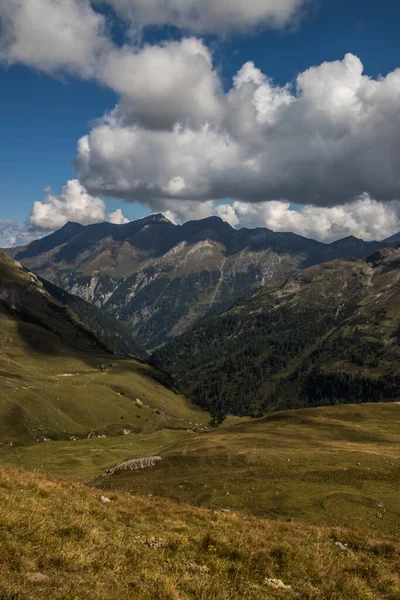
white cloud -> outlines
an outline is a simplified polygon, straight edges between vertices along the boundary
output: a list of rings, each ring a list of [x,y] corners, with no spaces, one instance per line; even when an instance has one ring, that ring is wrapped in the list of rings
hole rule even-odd
[[[231,204],[219,204],[211,201],[205,202],[186,202],[170,200],[165,200],[157,205],[157,210],[161,210],[173,223],[181,223],[191,220],[204,218],[210,216],[219,216],[233,227],[238,228],[245,227],[249,228],[266,227],[276,232],[293,232],[303,236],[325,242],[331,242],[352,235],[367,241],[384,239],[400,231],[400,202],[381,203],[365,195],[353,203],[332,207],[317,207],[309,205],[296,210],[287,202],[276,201],[257,203],[247,203],[236,201]]]
[[[234,32],[247,32],[255,27],[266,26],[276,28],[280,28],[295,20],[301,8],[308,4],[309,0],[168,0],[107,0],[109,4],[124,18],[129,20],[134,25],[146,26],[151,25],[173,25],[179,28],[197,33],[213,33],[225,35]]]
[[[107,36],[105,17],[94,11],[88,0],[3,0],[0,10],[4,22],[0,47],[0,57],[9,62],[21,62],[48,71],[63,70],[94,78],[115,90],[121,96],[117,107],[80,142],[76,166],[81,182],[94,194],[103,194],[141,201],[174,198],[186,201],[233,198],[245,202],[284,200],[292,203],[331,206],[354,200],[364,193],[384,202],[399,198],[400,151],[398,141],[400,133],[400,68],[377,80],[364,76],[361,61],[350,53],[341,61],[323,63],[298,74],[296,86],[277,86],[251,62],[246,63],[235,76],[230,90],[224,94],[220,77],[213,65],[210,51],[201,40],[190,38],[134,50],[126,46],[117,48]],[[264,10],[286,10],[295,3],[213,1],[205,1],[196,22],[213,10],[228,15],[234,5],[240,14],[259,19]],[[194,4],[175,0],[165,4],[147,0],[125,3],[142,15],[165,10],[181,16]]]
[[[178,122],[196,126],[210,120],[220,119],[223,110],[221,84],[218,76],[213,70],[211,53],[202,41],[195,38],[187,38],[179,42],[165,42],[157,46],[147,45],[136,53],[129,48],[115,49],[105,57],[99,77],[104,82],[121,96],[120,103],[115,112],[115,116],[125,123],[139,122],[149,128],[170,128]]]
[[[384,78],[373,80],[363,74],[362,64],[356,56],[349,54],[342,60],[313,67],[298,75],[296,89],[276,86],[251,63],[244,65],[235,78],[233,87],[223,98],[224,111],[215,111],[213,119],[205,119],[194,126],[177,121],[170,130],[148,129],[142,124],[124,120],[122,105],[80,140],[76,168],[82,181],[91,191],[132,200],[171,198],[186,200],[202,200],[232,198],[246,202],[284,199],[293,203],[329,206],[352,201],[366,193],[382,201],[392,201],[400,196],[400,151],[398,141],[400,134],[400,69],[390,73]],[[195,112],[201,121],[200,101],[204,97],[200,96]],[[207,95],[204,99],[209,107],[211,101]],[[179,112],[185,117],[185,110],[181,107]],[[216,95],[215,102],[223,100]]]
[[[0,220],[0,248],[4,248],[13,247],[17,245],[25,245],[37,238],[39,234],[29,229],[29,227],[24,226],[20,226],[15,221],[9,220]]]
[[[0,4],[0,60],[10,64],[15,63],[22,63],[49,73],[63,71],[85,77],[94,77],[100,57],[111,48],[111,44],[106,33],[106,21],[104,17],[93,10],[88,0],[2,0]]]
[[[29,219],[29,226],[35,230],[52,231],[61,227],[69,221],[77,222],[84,225],[106,221],[113,223],[119,224],[128,222],[120,209],[111,214],[107,214],[106,209],[106,205],[102,199],[90,195],[78,180],[69,180],[59,196],[53,195],[50,190],[46,190],[46,195],[43,202],[35,201]]]
[[[398,201],[400,197],[400,68],[375,81],[364,74],[361,60],[349,53],[344,59],[315,66],[299,74],[295,85],[278,86],[251,62],[246,63],[234,77],[231,88],[226,93],[209,49],[202,40],[191,38],[141,48],[117,47],[110,39],[106,17],[95,11],[88,0],[0,0],[0,60],[7,63],[19,62],[51,73],[59,71],[94,79],[116,91],[120,98],[117,107],[80,140],[75,164],[81,183],[69,181],[59,197],[48,193],[43,202],[35,202],[30,219],[30,226],[49,231],[72,219],[85,223],[107,219],[116,223],[125,220],[120,210],[108,215],[101,194],[146,203],[154,210],[169,210],[178,220],[220,214],[234,225],[259,222],[277,230],[286,229],[327,240],[351,233],[365,238],[384,237],[398,228]],[[305,2],[301,0],[169,0],[108,0],[120,14],[140,26],[169,23],[196,32],[227,32],[263,24],[278,26],[285,24]],[[289,202],[304,205],[301,211],[291,211]],[[214,203],[233,197],[234,205]]]
[[[105,219],[102,219],[107,221],[110,223],[119,225],[122,224],[128,223],[130,221],[123,214],[122,209],[118,209],[113,212],[105,215]]]
[[[139,58],[127,47],[121,49],[113,43],[110,33],[112,25],[109,13],[103,14],[92,7],[101,8],[109,4],[134,30],[140,30],[143,26],[170,24],[198,33],[226,33],[260,26],[282,27],[296,19],[300,9],[313,0],[217,0],[142,0],[59,0],[0,0],[0,61],[8,64],[19,63],[50,73],[63,72],[87,78],[94,78],[112,87],[119,93],[125,93],[127,85],[137,83],[141,86],[146,77],[142,69],[148,65],[154,72],[154,61],[160,61],[158,72],[160,92],[163,82],[167,84],[166,94],[173,84],[168,76],[172,68],[185,70],[188,76],[187,65],[179,65],[173,56],[158,55],[157,50],[144,52]],[[190,76],[195,89],[192,95],[196,104],[196,88],[199,93],[208,93],[208,87],[195,80],[201,65]],[[120,70],[127,72],[122,77],[125,81],[121,80]],[[157,82],[152,78],[151,85],[157,87]],[[191,81],[186,81],[188,87]]]
[[[0,219],[0,248],[9,247],[14,245],[15,241],[15,232],[18,226],[14,221],[6,219]]]
[[[291,208],[289,203],[274,201],[266,203],[252,203],[234,202],[232,208],[235,216],[242,226],[251,228],[265,226],[275,231],[291,231],[303,236],[329,242],[351,235],[368,241],[373,240],[382,240],[400,231],[400,202],[395,202],[384,204],[364,195],[355,202],[333,207],[325,207],[305,206],[298,210]]]

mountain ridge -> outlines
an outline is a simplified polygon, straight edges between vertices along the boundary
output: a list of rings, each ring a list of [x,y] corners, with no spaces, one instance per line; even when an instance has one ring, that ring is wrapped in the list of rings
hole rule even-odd
[[[238,299],[256,289],[311,266],[339,258],[364,258],[385,246],[387,242],[365,242],[352,236],[327,244],[292,233],[277,232],[261,227],[253,229],[243,228],[237,230],[217,216],[187,222],[182,225],[175,225],[160,213],[121,225],[103,223],[85,226],[68,222],[61,230],[27,246],[5,250],[8,254],[22,262],[28,269],[61,288],[95,305],[131,328],[140,344],[151,350],[162,345],[207,315],[223,312]]]

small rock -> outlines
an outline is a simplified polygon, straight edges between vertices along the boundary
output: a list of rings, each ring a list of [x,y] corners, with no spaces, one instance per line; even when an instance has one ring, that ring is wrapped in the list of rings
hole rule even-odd
[[[291,460],[292,459],[288,458],[287,457],[286,462],[290,462]]]
[[[104,496],[103,494],[100,498],[100,500],[104,503],[111,503],[111,499],[108,499],[110,498]]]
[[[359,462],[356,464],[359,466],[361,466],[361,463]]]
[[[341,542],[340,541],[336,541],[335,544],[335,546],[339,547],[340,549],[344,551],[348,551],[349,550],[347,546]]]
[[[383,514],[382,516],[382,513],[377,513],[376,516],[378,518],[382,518]]]
[[[157,550],[161,549],[165,546],[165,542],[163,538],[157,538],[153,536],[152,536],[146,540],[144,544],[145,545],[155,550]]]
[[[271,578],[267,578],[264,580],[264,584],[272,588],[273,589],[278,589],[287,590],[287,591],[291,590],[291,586],[289,585],[284,584],[282,580]]]
[[[39,572],[35,573],[26,573],[26,579],[31,582],[36,583],[49,583],[52,579],[48,576]]]
[[[377,507],[382,509],[384,505],[382,504],[384,503],[380,502],[378,503],[377,503],[376,507],[377,505]]]
[[[229,509],[221,509],[221,512],[228,513],[230,513],[233,512]]]

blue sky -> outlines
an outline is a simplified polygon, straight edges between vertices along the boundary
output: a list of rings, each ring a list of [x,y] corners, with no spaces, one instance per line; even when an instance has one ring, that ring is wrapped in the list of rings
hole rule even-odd
[[[0,126],[2,133],[0,152],[2,175],[0,179],[1,219],[11,219],[22,224],[26,219],[35,200],[43,201],[45,187],[51,187],[53,194],[59,194],[67,181],[76,177],[72,163],[76,153],[77,141],[94,127],[95,122],[118,103],[118,94],[104,84],[77,77],[70,73],[46,73],[39,69],[16,62],[8,65],[4,61],[0,73]],[[319,0],[308,7],[307,14],[296,24],[289,23],[283,30],[264,28],[257,32],[251,31],[231,34],[226,38],[214,35],[201,35],[206,46],[212,50],[214,64],[226,91],[230,89],[233,77],[245,62],[251,61],[278,85],[283,86],[311,66],[342,59],[346,53],[352,53],[362,61],[365,73],[373,78],[385,76],[400,65],[400,47],[398,31],[400,20],[400,3],[396,0]],[[158,44],[165,40],[176,40],[187,34],[173,27],[143,29],[143,43]],[[108,198],[106,202],[110,212],[120,207],[127,218],[134,219],[147,213],[152,209],[135,202],[126,203],[121,200]],[[116,39],[121,36],[116,28]]]

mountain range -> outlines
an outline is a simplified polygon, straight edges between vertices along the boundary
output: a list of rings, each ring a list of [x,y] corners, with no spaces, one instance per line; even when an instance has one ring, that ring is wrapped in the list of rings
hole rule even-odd
[[[152,359],[154,363],[171,374],[181,389],[199,405],[210,410],[218,421],[228,413],[258,416],[267,411],[342,403],[393,401],[400,399],[400,245],[376,251],[366,259],[340,259],[311,267],[267,287],[262,288],[243,298],[223,314],[202,321],[154,353]]]
[[[276,233],[266,228],[236,230],[217,216],[176,226],[160,213],[122,225],[103,223],[86,226],[70,222],[54,233],[27,246],[3,250],[36,274],[72,294],[80,297],[116,318],[132,330],[139,344],[149,350],[155,349],[186,330],[201,318],[225,311],[238,299],[255,289],[265,286],[310,266],[341,258],[364,258],[383,247],[397,243],[400,234],[381,242],[366,242],[351,236],[327,245],[292,233]]]

